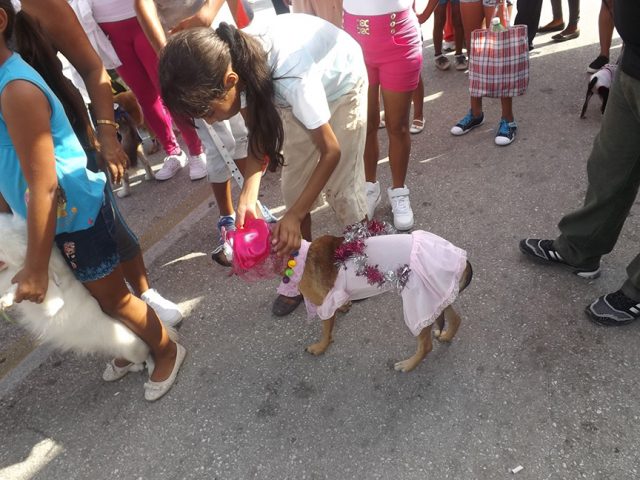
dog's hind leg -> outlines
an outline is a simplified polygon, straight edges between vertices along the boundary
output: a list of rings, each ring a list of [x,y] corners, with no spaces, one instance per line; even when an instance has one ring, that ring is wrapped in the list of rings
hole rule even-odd
[[[427,354],[431,352],[433,346],[431,337],[432,325],[424,328],[417,337],[417,351],[413,356],[403,361],[398,362],[393,366],[396,371],[408,372],[412,370],[425,358]]]
[[[322,336],[319,342],[313,344],[308,346],[305,350],[309,353],[316,355],[320,355],[324,353],[327,349],[330,344],[333,340],[332,336],[332,332],[335,322],[335,315],[329,319],[322,322]]]
[[[129,173],[126,169],[123,176],[122,185],[121,189],[117,192],[118,199],[119,198],[124,198],[129,196],[131,192],[130,181]]]

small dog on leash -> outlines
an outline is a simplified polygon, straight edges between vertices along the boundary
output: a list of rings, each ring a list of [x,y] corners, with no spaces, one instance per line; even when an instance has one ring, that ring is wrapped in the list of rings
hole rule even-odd
[[[611,86],[617,67],[615,64],[607,64],[591,76],[586,94],[585,102],[584,102],[581,113],[580,118],[585,118],[588,104],[592,96],[595,94],[599,96],[601,100],[601,112],[604,114]]]
[[[452,305],[459,293],[468,286],[472,278],[472,269],[465,252],[439,236],[418,229],[410,234],[395,234],[390,226],[374,220],[353,225],[345,229],[345,237],[323,236],[311,242],[302,241],[301,248],[287,260],[278,294],[293,298],[298,292],[303,295],[309,318],[318,317],[323,321],[321,340],[307,347],[306,351],[317,356],[325,352],[332,341],[336,311],[348,311],[352,301],[371,297],[395,289],[402,298],[404,319],[412,334],[417,337],[417,351],[413,356],[395,364],[395,369],[404,372],[412,371],[432,349],[432,326],[436,324],[434,336],[442,342],[451,342],[462,321]],[[270,236],[261,234],[262,227],[257,223],[233,232],[231,240],[234,251],[234,272],[246,280],[256,280],[267,277],[268,272],[278,271],[282,263],[271,254],[259,263],[251,261],[251,256],[242,252],[265,252],[260,243],[252,245],[252,239],[262,237],[270,246]]]
[[[53,247],[49,267],[49,282],[46,297],[41,304],[25,301],[14,303],[14,295],[18,285],[10,283],[12,279],[24,265],[27,242],[26,223],[21,219],[10,214],[0,213],[0,220],[0,310],[6,310],[15,321],[41,341],[63,351],[71,350],[80,354],[102,354],[112,357],[123,358],[137,364],[145,361],[149,356],[149,347],[122,323],[106,315],[86,288],[76,279],[57,248]]]
[[[131,91],[125,91],[114,96],[114,112],[115,120],[118,125],[118,134],[123,148],[129,160],[129,167],[136,167],[139,159],[142,163],[145,171],[145,179],[150,180],[155,178],[149,161],[142,146],[142,140],[139,133],[138,128],[144,125],[144,120],[141,108],[137,100]],[[131,193],[129,172],[128,169],[124,172],[122,188],[116,193],[120,199],[129,196]]]

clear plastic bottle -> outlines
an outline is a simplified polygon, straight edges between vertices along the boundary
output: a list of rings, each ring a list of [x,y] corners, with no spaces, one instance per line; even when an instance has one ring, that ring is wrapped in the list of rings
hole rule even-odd
[[[497,32],[506,31],[506,28],[503,26],[499,17],[493,17],[491,21],[491,29],[493,32]]]

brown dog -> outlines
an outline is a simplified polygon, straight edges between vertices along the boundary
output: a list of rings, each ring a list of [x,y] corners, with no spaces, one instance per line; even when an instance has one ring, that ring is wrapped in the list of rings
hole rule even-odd
[[[149,161],[142,147],[142,140],[137,129],[145,124],[141,108],[132,92],[127,91],[118,94],[114,96],[115,118],[118,125],[118,132],[122,146],[129,160],[129,167],[136,167],[139,159],[141,161],[145,170],[145,179],[148,180],[155,178]],[[118,197],[123,198],[129,196],[131,192],[129,171],[127,169],[124,174],[122,187],[117,193]]]
[[[335,255],[336,250],[343,242],[343,238],[332,236],[323,236],[312,242],[309,247],[301,279],[297,287],[307,301],[315,305],[322,305],[330,291],[334,288],[340,267],[336,266]],[[450,342],[456,334],[461,322],[460,316],[449,303],[435,320],[436,328],[433,335],[441,342]],[[413,370],[426,356],[432,349],[432,325],[428,325],[421,330],[417,336],[417,351],[411,358],[395,363],[395,370],[406,372]],[[335,322],[335,314],[330,318],[323,321],[322,334],[320,341],[307,347],[306,351],[314,355],[319,355],[325,352],[333,339],[332,334]],[[465,259],[466,263],[458,283],[458,292],[462,292],[470,284],[473,274],[471,264]],[[351,304],[349,302],[337,310],[347,312]],[[402,235],[406,239],[410,236]],[[383,293],[382,289],[376,293]]]

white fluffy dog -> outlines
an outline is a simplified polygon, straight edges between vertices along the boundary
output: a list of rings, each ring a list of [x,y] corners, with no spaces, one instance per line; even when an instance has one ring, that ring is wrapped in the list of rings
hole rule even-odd
[[[37,304],[26,300],[19,303],[13,301],[17,285],[11,284],[11,280],[24,265],[27,244],[26,223],[21,219],[9,214],[0,213],[0,309],[9,309],[10,315],[19,324],[40,340],[64,351],[71,350],[81,354],[99,353],[113,357],[124,358],[134,363],[140,363],[146,360],[149,354],[149,347],[122,323],[105,314],[86,288],[76,279],[57,248],[53,247],[49,267],[49,286],[43,303]]]

